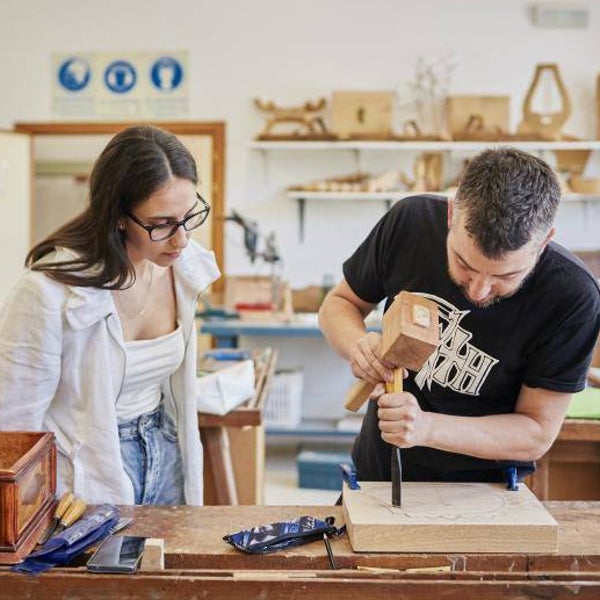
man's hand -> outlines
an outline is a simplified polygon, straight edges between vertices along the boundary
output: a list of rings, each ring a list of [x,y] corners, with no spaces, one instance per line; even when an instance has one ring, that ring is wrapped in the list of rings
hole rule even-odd
[[[378,399],[378,416],[382,439],[388,443],[403,448],[427,445],[431,426],[430,413],[422,411],[415,397],[409,391],[389,394],[383,394]]]
[[[382,337],[380,333],[370,332],[358,340],[350,352],[350,361],[352,372],[357,378],[362,379],[370,383],[375,384],[385,381],[393,381],[393,375],[392,371],[393,365],[381,359]]]

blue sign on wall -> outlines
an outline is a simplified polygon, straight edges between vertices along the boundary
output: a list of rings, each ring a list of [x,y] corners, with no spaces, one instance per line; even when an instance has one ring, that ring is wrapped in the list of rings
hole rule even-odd
[[[52,111],[54,116],[81,119],[183,119],[189,117],[189,99],[188,52],[184,50],[173,50],[164,49],[156,51],[123,51],[79,53],[75,52],[52,53]]]
[[[71,57],[64,61],[60,66],[58,72],[58,80],[61,86],[67,90],[72,92],[76,92],[85,88],[89,83],[91,76],[91,70],[89,64],[84,59],[77,57]]]
[[[183,77],[183,68],[179,61],[169,56],[164,56],[155,61],[151,69],[151,79],[154,86],[161,91],[170,91],[176,89],[181,84]]]
[[[109,64],[104,73],[104,80],[107,87],[113,92],[121,94],[126,93],[132,89],[135,86],[137,78],[136,70],[130,62],[122,60],[118,60]]]

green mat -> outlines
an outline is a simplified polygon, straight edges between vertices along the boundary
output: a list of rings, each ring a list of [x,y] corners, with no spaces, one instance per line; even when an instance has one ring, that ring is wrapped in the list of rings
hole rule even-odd
[[[586,419],[600,419],[600,388],[593,387],[589,387],[584,390],[573,395],[572,400],[566,415],[567,418]]]

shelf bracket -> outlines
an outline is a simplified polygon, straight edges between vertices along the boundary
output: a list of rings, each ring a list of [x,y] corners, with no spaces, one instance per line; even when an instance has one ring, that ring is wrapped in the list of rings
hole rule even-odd
[[[299,242],[302,243],[304,242],[304,229],[305,213],[305,209],[306,199],[301,197],[297,198],[298,208],[298,223],[299,231],[298,229],[299,238]]]
[[[360,150],[357,148],[353,148],[352,151],[354,159],[355,170],[356,174],[357,174],[361,173],[362,163]]]

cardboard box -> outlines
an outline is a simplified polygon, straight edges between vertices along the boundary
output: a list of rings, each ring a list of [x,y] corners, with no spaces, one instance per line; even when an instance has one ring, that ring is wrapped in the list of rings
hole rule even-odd
[[[9,432],[1,431],[0,439],[0,564],[12,564],[20,562],[33,548],[51,520],[55,502],[56,482],[56,450],[53,433],[45,432]]]

